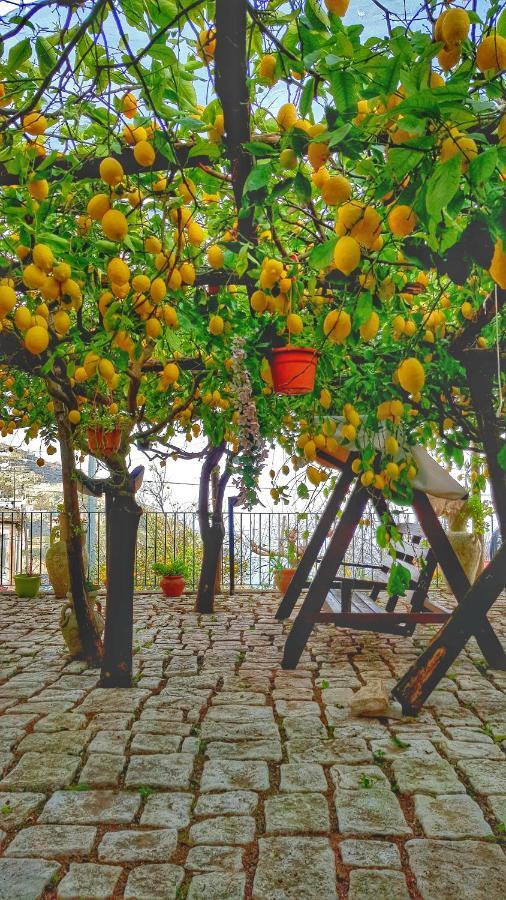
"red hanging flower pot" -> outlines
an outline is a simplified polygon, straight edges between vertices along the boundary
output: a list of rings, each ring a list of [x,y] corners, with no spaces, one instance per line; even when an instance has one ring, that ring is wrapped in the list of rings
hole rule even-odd
[[[272,349],[270,355],[270,365],[274,392],[289,395],[297,395],[311,393],[314,389],[315,376],[318,353],[314,348],[302,347],[290,345]]]
[[[118,425],[112,431],[105,431],[102,426],[89,426],[87,430],[87,436],[88,446],[92,454],[100,454],[104,456],[108,456],[118,452],[121,444],[121,429]]]

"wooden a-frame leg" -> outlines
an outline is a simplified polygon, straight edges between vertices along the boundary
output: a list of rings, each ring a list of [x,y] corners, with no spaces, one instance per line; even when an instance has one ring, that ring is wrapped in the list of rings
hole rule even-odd
[[[417,517],[438,562],[459,604],[470,589],[471,585],[456,555],[426,494],[415,490],[413,497],[413,504]],[[502,645],[489,622],[484,616],[478,621],[475,636],[486,661],[491,668],[506,670],[506,654]]]
[[[319,613],[348,547],[368,501],[368,491],[357,481],[321,562],[318,570],[293,624],[285,645],[282,667],[286,669],[296,668],[315,622],[315,618]]]
[[[506,585],[506,544],[504,544],[474,584],[469,589],[440,631],[414,664],[399,681],[393,690],[393,695],[401,704],[404,714],[411,715],[417,712],[430,694],[439,683],[460,653],[471,636],[479,633],[488,612],[499,595]]]
[[[276,619],[281,620],[289,617],[305,585],[311,569],[315,562],[329,532],[351,484],[355,476],[351,469],[351,464],[347,464],[343,470],[330,496],[323,512],[308,543],[294,575],[285,593],[276,613]]]

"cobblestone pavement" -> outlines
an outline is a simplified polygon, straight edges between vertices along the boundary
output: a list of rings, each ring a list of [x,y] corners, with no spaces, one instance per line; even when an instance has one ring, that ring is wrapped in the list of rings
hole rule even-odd
[[[506,861],[503,851],[506,816],[506,673],[487,671],[473,640],[417,719],[360,719],[350,716],[349,700],[360,685],[380,676],[390,683],[404,671],[435,630],[429,626],[418,630],[413,639],[343,632],[327,625],[317,628],[296,672],[281,671],[280,662],[286,629],[272,618],[278,599],[272,594],[242,594],[233,599],[217,598],[217,614],[199,619],[192,611],[193,598],[171,602],[149,594],[136,598],[135,688],[127,691],[98,689],[98,673],[66,659],[57,625],[60,601],[0,598],[0,900],[34,900],[38,898],[101,898],[219,900],[293,900],[347,898],[351,900],[497,900],[504,897]],[[492,619],[504,641],[506,635],[505,600],[495,606]]]

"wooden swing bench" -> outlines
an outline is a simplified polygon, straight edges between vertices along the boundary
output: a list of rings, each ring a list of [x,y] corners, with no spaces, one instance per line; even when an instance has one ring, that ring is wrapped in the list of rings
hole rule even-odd
[[[387,589],[388,569],[381,566],[381,574],[375,580],[340,577],[338,572],[345,563],[345,554],[370,499],[380,518],[386,514],[391,517],[386,501],[378,492],[363,486],[352,471],[351,464],[355,454],[350,454],[348,459],[341,461],[332,460],[341,473],[276,613],[276,618],[280,621],[289,617],[305,587],[309,587],[286,640],[282,665],[286,669],[296,668],[315,623],[327,623],[346,628],[398,635],[411,635],[418,624],[444,624],[453,614],[428,599],[428,592],[436,566],[439,564],[459,604],[469,589],[469,583],[426,493],[419,489],[414,489],[412,505],[421,529],[410,526],[421,554],[422,565],[418,569],[414,556],[402,550],[397,557],[411,572],[409,611],[397,611],[399,596],[389,597],[384,608],[378,603],[379,595]],[[476,638],[486,660],[493,667],[506,668],[506,655],[489,622],[485,619],[476,630]],[[312,581],[308,581],[312,568],[317,563],[317,569]],[[427,539],[428,546],[423,559],[423,536]],[[320,560],[320,554],[332,529],[332,534]],[[339,513],[349,492],[349,497],[339,519]]]
[[[434,555],[424,540],[423,531],[416,525],[398,525],[397,529],[404,538],[402,550],[397,552],[396,559],[409,571],[410,575],[406,601],[410,607],[409,611],[397,611],[400,595],[388,595],[384,606],[378,602],[380,595],[387,593],[391,559],[385,555],[380,564],[345,562],[344,568],[366,568],[375,570],[373,579],[351,576],[338,576],[333,582],[317,620],[368,631],[380,631],[385,633],[411,635],[418,624],[439,623],[445,622],[451,612],[428,599],[428,592],[436,567],[436,561]],[[305,587],[309,587],[311,582],[306,580]]]

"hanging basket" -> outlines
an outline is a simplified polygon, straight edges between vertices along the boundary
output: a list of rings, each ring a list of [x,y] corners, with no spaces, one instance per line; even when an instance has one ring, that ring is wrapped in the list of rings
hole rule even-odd
[[[90,426],[87,430],[87,436],[88,446],[92,454],[97,455],[109,456],[118,452],[121,444],[121,430],[119,426],[115,427],[112,431],[105,431],[103,427],[99,426]]]
[[[276,393],[291,395],[298,395],[311,393],[314,389],[315,376],[318,352],[313,348],[290,346],[272,349],[269,359],[273,382],[273,388]]]

